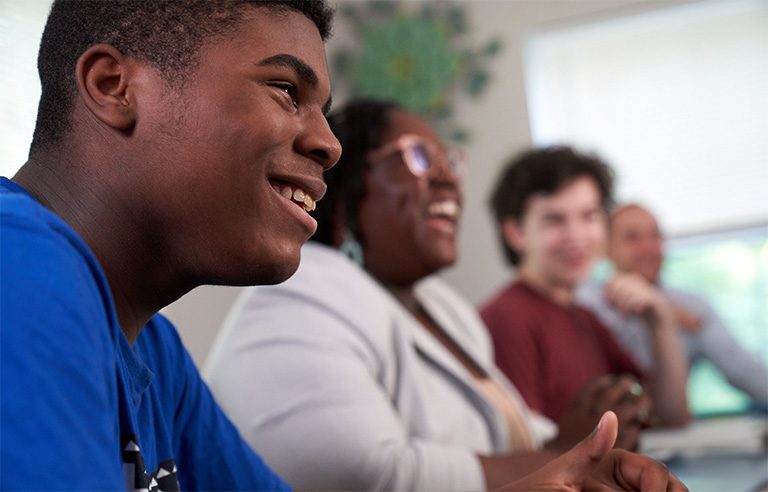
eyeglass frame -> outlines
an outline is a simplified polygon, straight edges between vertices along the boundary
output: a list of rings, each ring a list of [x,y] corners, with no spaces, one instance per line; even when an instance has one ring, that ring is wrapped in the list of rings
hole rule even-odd
[[[369,162],[377,161],[387,158],[396,151],[400,154],[402,160],[411,174],[420,179],[425,178],[439,161],[449,173],[456,179],[462,179],[465,160],[462,150],[456,147],[447,147],[447,152],[442,150],[433,142],[417,134],[406,133],[370,152],[367,157]],[[426,157],[429,167],[423,170],[413,162],[412,149],[417,145],[422,145],[426,153]]]

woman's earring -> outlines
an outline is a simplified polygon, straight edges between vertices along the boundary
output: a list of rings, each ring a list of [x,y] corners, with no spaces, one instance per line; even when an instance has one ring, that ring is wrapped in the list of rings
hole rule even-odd
[[[348,229],[346,229],[343,235],[343,240],[339,248],[340,252],[349,258],[360,267],[363,268],[363,250],[360,243]]]

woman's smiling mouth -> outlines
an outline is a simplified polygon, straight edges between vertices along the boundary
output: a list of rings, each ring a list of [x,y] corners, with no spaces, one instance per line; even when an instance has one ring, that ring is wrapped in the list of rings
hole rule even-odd
[[[430,226],[436,228],[444,233],[455,234],[457,230],[457,223],[461,207],[458,201],[454,199],[444,199],[429,203],[426,210],[426,217]]]

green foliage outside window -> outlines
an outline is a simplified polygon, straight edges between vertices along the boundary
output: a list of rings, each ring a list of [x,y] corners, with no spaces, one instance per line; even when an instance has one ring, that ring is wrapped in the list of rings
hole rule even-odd
[[[727,239],[709,241],[688,245],[681,241],[678,247],[673,241],[667,249],[667,258],[662,275],[668,285],[702,295],[711,302],[714,308],[742,345],[768,363],[768,225],[749,230],[741,237],[734,235]],[[698,361],[692,368],[689,379],[688,394],[691,407],[697,414],[702,415],[730,412],[750,407],[750,400],[744,393],[730,386],[720,372],[709,361]]]

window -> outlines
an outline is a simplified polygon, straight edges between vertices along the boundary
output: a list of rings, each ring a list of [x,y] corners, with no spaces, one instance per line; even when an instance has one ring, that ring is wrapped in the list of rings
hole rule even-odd
[[[756,353],[761,360],[768,363],[768,279],[768,225],[669,240],[667,247],[667,257],[662,275],[666,283],[680,289],[699,293],[708,299],[734,335],[744,347]],[[708,361],[700,360],[693,365],[689,378],[688,393],[690,405],[695,414],[702,415],[730,413],[748,409],[751,405],[749,398],[742,392],[731,387],[717,368]]]
[[[592,24],[533,33],[525,41],[525,72],[532,138],[537,145],[566,142],[598,153],[615,167],[618,177],[617,189],[620,199],[643,202],[658,212],[672,235],[768,221],[768,202],[765,198],[768,180],[768,3],[762,0],[727,0],[700,2]]]

